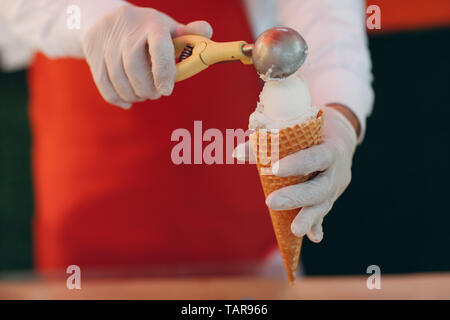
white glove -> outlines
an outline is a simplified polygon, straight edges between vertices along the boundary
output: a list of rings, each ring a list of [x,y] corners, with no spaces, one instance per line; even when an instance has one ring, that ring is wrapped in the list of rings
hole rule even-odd
[[[86,59],[91,69],[96,84],[103,98],[110,103],[127,109],[131,107],[131,103],[148,99],[157,99],[162,95],[168,96],[172,93],[176,75],[174,49],[172,38],[187,34],[198,34],[209,38],[213,35],[211,26],[206,21],[197,21],[184,25],[177,22],[168,16],[151,8],[143,8],[130,5],[125,5],[103,17],[88,30],[84,39],[83,46]]]
[[[51,58],[69,57],[86,58],[100,92],[106,101],[128,109],[132,102],[158,98],[162,95],[170,95],[173,89],[176,71],[172,38],[186,34],[196,34],[211,38],[213,28],[205,21],[197,21],[184,25],[177,22],[168,16],[153,9],[137,7],[122,0],[44,0],[20,1],[0,0],[0,21],[33,50],[42,52]]]
[[[323,239],[322,223],[325,216],[331,209],[335,201],[343,192],[351,181],[351,170],[352,160],[357,141],[355,130],[347,118],[338,111],[329,107],[323,107],[324,116],[323,139],[322,143],[290,155],[279,160],[279,164],[273,164],[272,168],[279,168],[274,174],[281,177],[304,175],[318,171],[322,172],[309,181],[283,188],[273,192],[266,199],[267,206],[274,210],[286,210],[298,208],[302,208],[291,225],[291,230],[298,238],[307,234],[310,240],[317,243]],[[248,159],[252,153],[248,144],[238,146],[235,150],[234,156],[239,160]]]

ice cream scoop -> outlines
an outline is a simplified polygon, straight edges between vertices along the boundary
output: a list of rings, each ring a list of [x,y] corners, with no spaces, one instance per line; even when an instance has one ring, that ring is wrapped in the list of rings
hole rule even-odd
[[[311,105],[311,99],[309,91],[305,81],[299,75],[292,75],[284,79],[278,80],[270,80],[266,81],[259,97],[259,102],[257,107],[250,117],[249,128],[255,128],[278,129],[292,126],[309,120],[315,118],[318,112],[318,108]]]
[[[311,106],[311,100],[308,88],[307,87],[305,81],[297,76],[291,76],[283,80],[276,80],[266,81],[266,82],[260,95],[260,102],[264,107],[263,113],[268,117],[274,120],[284,121],[289,120],[307,112],[308,112]]]
[[[253,64],[257,72],[265,79],[280,79],[285,78],[294,73],[299,69],[304,62],[308,53],[308,48],[306,43],[299,33],[292,29],[284,27],[275,27],[265,31],[256,39],[255,44],[249,44],[244,41],[226,42],[221,43],[196,35],[186,35],[173,39],[175,51],[175,55],[179,57],[177,65],[177,76],[176,81],[180,81],[188,78],[202,71],[211,65],[224,62],[239,61],[245,64]]]
[[[244,51],[252,49],[252,60],[255,68],[259,74],[267,79],[278,79],[285,78],[293,74],[302,66],[306,59],[308,52],[308,47],[306,42],[300,34],[291,28],[283,27],[275,27],[265,31],[257,37],[254,45],[245,45],[243,48]]]

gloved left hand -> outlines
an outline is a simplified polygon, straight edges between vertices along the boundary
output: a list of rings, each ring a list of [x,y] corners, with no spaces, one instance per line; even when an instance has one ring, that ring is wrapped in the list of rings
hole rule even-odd
[[[317,243],[323,239],[323,232],[322,223],[325,216],[331,209],[334,203],[350,183],[351,179],[351,170],[352,160],[357,142],[356,132],[349,120],[339,111],[331,107],[324,107],[324,122],[322,143],[300,151],[279,160],[278,164],[273,164],[272,168],[273,174],[282,177],[304,175],[318,171],[320,173],[311,180],[274,191],[266,199],[267,206],[274,210],[286,210],[298,208],[302,208],[290,226],[292,231],[298,237],[307,235],[310,240]],[[240,160],[249,160],[252,153],[248,143],[238,146],[235,150],[234,156]]]

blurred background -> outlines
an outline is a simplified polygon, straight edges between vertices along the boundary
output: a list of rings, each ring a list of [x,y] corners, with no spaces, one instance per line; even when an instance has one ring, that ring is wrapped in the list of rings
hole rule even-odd
[[[423,30],[371,34],[369,39],[372,58],[376,99],[373,114],[368,120],[367,133],[363,143],[357,150],[354,162],[352,183],[325,220],[325,238],[321,244],[313,244],[305,239],[302,251],[302,262],[307,275],[324,275],[361,274],[372,264],[378,265],[383,273],[396,273],[450,270],[450,214],[448,204],[450,193],[450,172],[448,168],[450,161],[450,127],[448,123],[450,116],[450,28],[432,28]],[[27,71],[22,71],[0,74],[0,272],[29,270],[33,267],[31,232],[33,206],[33,197],[30,164],[30,152],[31,142],[27,111],[28,96],[26,78]]]
[[[353,164],[353,178],[349,187],[326,218],[324,226],[325,234],[324,241],[317,245],[308,241],[304,242],[302,257],[307,274],[359,274],[371,264],[379,265],[383,273],[450,271],[450,209],[448,203],[450,192],[450,173],[448,169],[450,162],[450,127],[448,123],[450,116],[450,29],[435,29],[433,30],[371,35],[369,39],[373,65],[375,100],[373,114],[368,120],[366,138],[357,149]]]

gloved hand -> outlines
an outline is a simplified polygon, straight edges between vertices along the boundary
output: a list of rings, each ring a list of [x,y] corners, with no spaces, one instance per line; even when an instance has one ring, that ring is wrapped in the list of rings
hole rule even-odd
[[[298,237],[307,235],[310,240],[317,243],[323,239],[322,223],[325,216],[331,209],[335,201],[343,192],[351,181],[351,168],[353,155],[356,147],[357,141],[355,130],[349,120],[340,112],[330,107],[323,107],[324,116],[323,139],[322,143],[290,155],[280,160],[278,166],[275,162],[272,167],[273,174],[282,177],[304,175],[318,171],[320,172],[316,177],[303,183],[286,187],[273,192],[266,199],[267,206],[274,210],[284,210],[302,208],[290,226],[292,231]],[[240,145],[235,149],[234,156],[239,160],[251,160],[252,149],[248,143]]]
[[[184,25],[179,23],[168,16],[154,9],[137,7],[127,4],[102,17],[87,31],[83,41],[83,47],[86,59],[90,67],[96,84],[103,98],[110,103],[127,109],[131,107],[131,103],[148,99],[157,99],[162,95],[169,96],[172,92],[176,75],[174,49],[172,38],[187,34],[198,34],[209,38],[213,35],[211,26],[206,21],[197,21]]]

